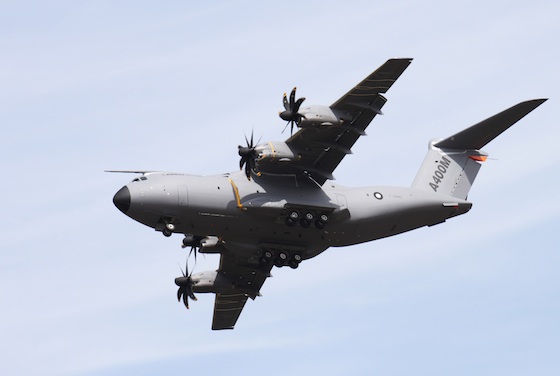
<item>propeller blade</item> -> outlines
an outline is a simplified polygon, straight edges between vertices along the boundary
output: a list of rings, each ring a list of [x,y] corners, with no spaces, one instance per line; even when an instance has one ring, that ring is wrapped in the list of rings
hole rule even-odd
[[[296,91],[296,87],[294,87],[292,91],[291,91],[289,103],[290,105],[290,111],[294,112],[293,111],[295,100]]]
[[[197,299],[195,295],[194,294],[192,282],[189,277],[189,282],[190,282],[187,287],[186,290],[188,297],[194,301],[197,301]]]
[[[305,100],[305,97],[302,97],[297,100],[293,109],[293,112],[297,114],[298,116],[300,115],[296,113],[298,112],[301,105]]]
[[[177,296],[179,303],[181,300],[181,298],[183,294],[182,292],[182,288],[180,287],[177,292]]]
[[[183,294],[183,302],[186,308],[189,309],[188,298],[187,294]]]

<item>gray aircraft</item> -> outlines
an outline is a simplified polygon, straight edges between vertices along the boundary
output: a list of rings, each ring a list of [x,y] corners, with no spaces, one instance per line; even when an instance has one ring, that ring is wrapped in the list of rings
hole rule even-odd
[[[215,300],[212,330],[233,329],[248,298],[255,299],[274,266],[297,268],[301,261],[313,258],[330,247],[342,247],[387,237],[425,226],[432,226],[469,211],[472,205],[466,198],[481,165],[489,155],[480,149],[545,101],[541,99],[525,101],[449,137],[431,141],[427,155],[410,187],[377,186],[358,188],[349,188],[335,183],[332,173],[360,137],[376,115],[380,115],[386,100],[384,95],[409,65],[413,59],[400,58],[389,60],[330,106],[301,106],[305,98],[295,99],[296,89],[283,98],[284,109],[280,116],[295,133],[285,141],[273,141],[254,145],[253,136],[246,140],[246,146],[239,146],[240,171],[211,176],[196,176],[179,173],[132,171],[141,174],[115,194],[113,201],[117,208],[131,218],[168,236],[182,234],[182,245],[195,253],[220,254],[219,269],[193,274],[186,270],[175,282],[179,288],[177,296],[188,307],[188,299],[196,300],[194,293],[215,293]]]

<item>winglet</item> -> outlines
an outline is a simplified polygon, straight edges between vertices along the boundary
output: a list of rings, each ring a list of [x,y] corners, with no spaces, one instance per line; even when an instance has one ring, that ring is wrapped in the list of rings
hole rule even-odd
[[[495,115],[445,139],[434,144],[438,148],[461,150],[465,150],[480,149],[514,124],[546,101],[548,99],[535,99],[520,103]]]

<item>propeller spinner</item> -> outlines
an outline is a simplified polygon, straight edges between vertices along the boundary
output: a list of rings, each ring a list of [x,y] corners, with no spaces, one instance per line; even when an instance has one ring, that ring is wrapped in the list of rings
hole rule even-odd
[[[295,100],[296,90],[296,86],[291,92],[290,96],[289,101],[285,92],[283,98],[283,103],[285,110],[279,113],[279,116],[284,120],[288,122],[283,132],[284,132],[288,125],[292,126],[291,127],[291,134],[293,134],[293,130],[294,124],[299,126],[299,123],[304,116],[298,112],[302,103],[306,99],[303,97]]]

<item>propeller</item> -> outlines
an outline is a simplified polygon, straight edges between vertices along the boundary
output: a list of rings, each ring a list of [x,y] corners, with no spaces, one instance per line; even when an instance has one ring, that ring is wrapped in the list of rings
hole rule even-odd
[[[291,92],[290,97],[288,101],[286,92],[283,97],[283,103],[285,110],[279,113],[279,116],[284,120],[288,122],[286,126],[283,131],[284,132],[289,124],[291,127],[291,134],[293,134],[293,130],[294,124],[299,125],[299,123],[304,116],[298,113],[301,105],[305,99],[304,97],[300,98],[296,101],[295,99],[296,91],[296,86]]]
[[[175,283],[179,288],[177,292],[177,296],[179,303],[182,299],[186,308],[189,309],[188,298],[190,298],[196,302],[197,299],[193,292],[193,284],[191,276],[188,276],[182,271],[183,277],[179,277],[175,279]]]
[[[246,145],[248,146],[244,147],[239,144],[238,149],[239,156],[241,157],[240,162],[240,169],[244,169],[242,168],[245,167],[245,173],[249,181],[251,178],[251,171],[256,170],[256,163],[257,153],[255,149],[256,145],[254,145],[253,138],[253,133],[252,131],[250,142],[245,135]]]
[[[185,271],[183,271],[181,267],[182,277],[175,278],[175,283],[179,288],[177,294],[178,302],[182,299],[184,304],[187,309],[189,309],[188,298],[192,299],[194,301],[198,301],[193,291],[193,282],[191,276],[193,272],[189,273],[188,268],[188,260],[194,252],[195,265],[196,267],[197,252],[197,248],[200,243],[200,238],[192,235],[186,235],[183,241],[182,247],[186,249],[190,244],[191,248],[187,258]]]

